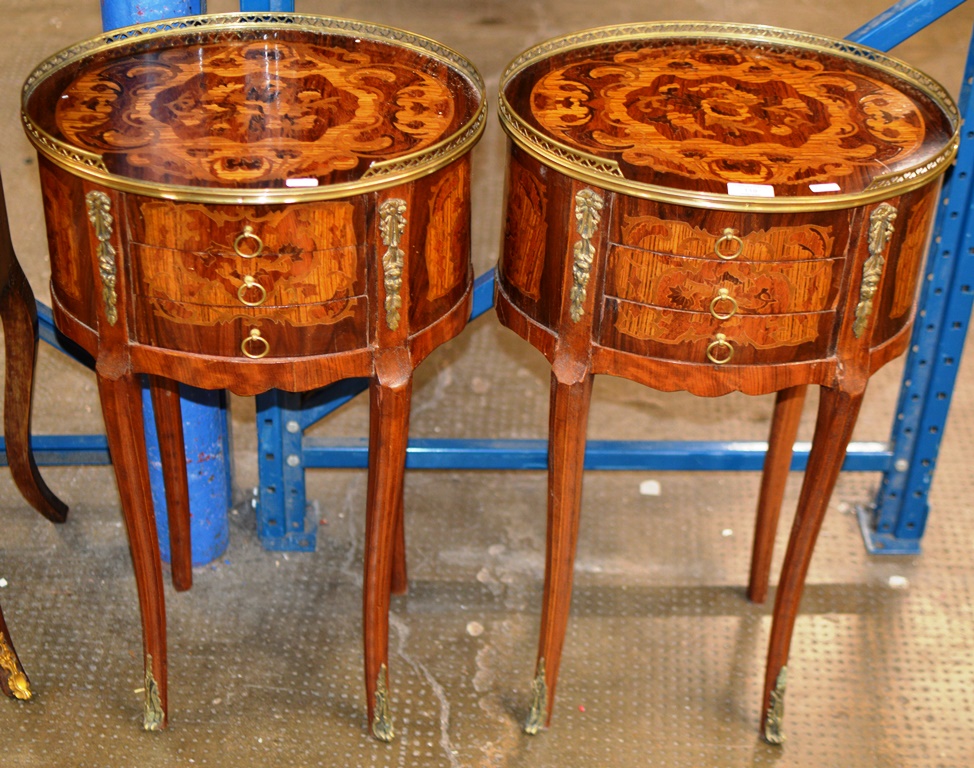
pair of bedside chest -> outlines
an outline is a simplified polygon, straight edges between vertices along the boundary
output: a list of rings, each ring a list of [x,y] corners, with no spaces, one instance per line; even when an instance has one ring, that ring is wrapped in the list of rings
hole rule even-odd
[[[155,400],[171,514],[186,516],[176,382],[252,395],[273,388],[304,392],[350,376],[370,378],[371,422],[363,597],[366,689],[371,729],[379,739],[392,739],[387,642],[390,591],[405,589],[402,492],[412,372],[431,350],[462,330],[470,307],[470,152],[486,122],[483,80],[463,57],[427,39],[354,21],[272,14],[265,17],[198,17],[163,26],[149,34],[135,28],[71,48],[37,68],[24,87],[24,124],[39,153],[52,261],[52,291],[57,327],[93,355],[135,568],[145,640],[145,726],[165,727],[167,716],[165,610],[142,433],[140,379],[146,374]],[[500,119],[510,138],[503,248],[495,298],[500,321],[540,350],[552,364],[547,555],[542,627],[528,731],[538,731],[550,718],[568,615],[581,494],[586,419],[594,374],[621,375],[657,389],[703,395],[779,393],[758,518],[751,596],[763,600],[781,493],[806,386],[822,387],[818,426],[776,601],[763,709],[765,738],[778,742],[788,646],[812,549],[870,374],[905,348],[940,178],[957,148],[957,111],[941,87],[899,62],[847,43],[762,27],[672,23],[603,29],[550,41],[520,56],[501,78]],[[189,587],[190,573],[173,571],[177,587]]]

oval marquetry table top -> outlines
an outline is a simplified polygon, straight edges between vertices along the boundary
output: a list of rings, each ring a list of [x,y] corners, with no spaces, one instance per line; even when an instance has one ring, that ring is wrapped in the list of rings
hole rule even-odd
[[[60,53],[37,68],[24,85],[24,121],[36,147],[59,165],[108,185],[150,194],[209,200],[232,189],[247,199],[249,190],[260,190],[261,197],[316,198],[392,185],[437,170],[470,148],[482,131],[485,118],[484,87],[478,72],[461,56],[433,41],[398,30],[346,20],[286,14],[255,17],[259,24],[247,23],[241,15],[205,16],[158,24],[151,36],[136,28],[118,31]]]
[[[524,149],[573,177],[628,194],[710,207],[730,208],[795,206],[832,208],[883,198],[926,183],[949,163],[956,149],[957,110],[939,84],[905,64],[873,50],[843,41],[768,27],[672,22],[590,30],[551,41],[529,50],[511,64],[501,81],[501,118],[512,139]]]

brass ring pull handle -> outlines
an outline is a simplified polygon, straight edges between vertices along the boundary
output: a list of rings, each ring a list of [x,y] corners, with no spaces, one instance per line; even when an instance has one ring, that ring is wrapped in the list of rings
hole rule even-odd
[[[730,318],[737,313],[739,306],[735,299],[729,294],[729,290],[725,288],[720,288],[717,296],[714,297],[709,306],[709,310],[713,317],[719,320],[725,320]],[[727,304],[726,311],[718,311],[718,307],[723,303]]]
[[[242,341],[241,346],[241,351],[247,357],[253,359],[259,359],[265,357],[269,352],[270,348],[269,343],[261,334],[259,329],[254,328],[249,331],[249,336]]]
[[[264,247],[262,239],[254,233],[253,227],[248,225],[244,227],[243,232],[235,238],[233,246],[235,253],[239,256],[247,259],[259,257],[262,252]],[[242,251],[242,246],[247,240],[252,240],[253,251]]]
[[[736,233],[734,229],[730,228],[725,228],[721,237],[716,240],[714,247],[714,252],[720,258],[726,260],[731,260],[735,259],[742,253],[744,246],[744,242]]]
[[[243,282],[239,287],[237,293],[238,298],[242,304],[251,307],[261,306],[267,298],[267,289],[248,274],[243,278]],[[257,292],[258,298],[255,300],[248,300],[246,296],[252,289]]]
[[[722,365],[728,363],[732,358],[734,354],[734,348],[726,339],[726,335],[718,333],[715,340],[709,344],[706,350],[706,356],[713,364]]]

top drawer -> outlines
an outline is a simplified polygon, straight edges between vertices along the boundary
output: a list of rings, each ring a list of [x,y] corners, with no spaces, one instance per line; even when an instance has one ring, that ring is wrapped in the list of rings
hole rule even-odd
[[[215,205],[177,202],[130,196],[128,215],[131,241],[173,250],[202,252],[214,255],[250,258],[355,247],[365,238],[359,236],[362,227],[356,227],[355,206],[345,201],[320,202],[285,206]]]
[[[836,240],[832,226],[808,223],[791,226],[772,226],[765,229],[744,230],[743,226],[724,226],[712,231],[676,218],[665,219],[652,215],[627,215],[622,218],[620,245],[638,249],[679,256],[737,261],[781,262],[831,258],[836,254]]]

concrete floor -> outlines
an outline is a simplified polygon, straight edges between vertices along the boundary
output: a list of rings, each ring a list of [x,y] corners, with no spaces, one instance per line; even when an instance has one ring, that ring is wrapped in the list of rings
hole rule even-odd
[[[851,508],[872,498],[879,479],[871,474],[843,474],[818,546],[792,648],[784,748],[765,746],[756,730],[770,609],[744,599],[756,473],[588,473],[574,603],[553,729],[532,739],[521,734],[533,669],[543,563],[545,484],[543,473],[412,472],[406,481],[410,594],[393,602],[391,649],[396,743],[381,745],[366,736],[359,622],[365,474],[359,471],[311,471],[307,491],[321,517],[317,553],[265,553],[255,537],[251,492],[257,481],[253,402],[232,400],[237,507],[230,513],[231,547],[217,563],[198,569],[190,593],[168,592],[171,730],[158,735],[140,731],[141,644],[134,586],[112,473],[108,467],[45,468],[50,487],[72,508],[68,524],[53,527],[25,506],[5,471],[0,473],[0,600],[37,697],[28,704],[0,700],[0,765],[20,766],[503,766],[531,768],[590,766],[966,766],[974,764],[974,589],[971,451],[974,420],[974,349],[962,366],[931,500],[933,510],[921,557],[868,557]],[[483,71],[493,101],[501,70],[521,49],[556,34],[615,22],[676,18],[758,22],[842,36],[886,7],[883,1],[776,2],[765,0],[627,3],[619,0],[492,0],[474,5],[437,1],[298,2],[298,10],[374,21],[426,34],[463,52]],[[547,369],[539,356],[487,315],[423,364],[413,402],[413,436],[543,437],[546,431]],[[18,252],[39,298],[46,302],[48,271],[35,161],[18,122],[19,87],[34,64],[64,46],[100,31],[96,2],[7,0],[4,8],[7,34],[0,50],[0,161]],[[597,381],[591,438],[764,439],[772,399],[731,397],[714,400],[653,393],[624,381]],[[36,433],[98,432],[102,427],[93,375],[42,345],[34,424]],[[958,93],[974,12],[969,3],[895,52]],[[479,273],[497,258],[504,139],[494,120],[476,152],[475,259]],[[889,431],[901,367],[894,363],[873,380],[855,439],[884,440]],[[313,429],[316,434],[363,436],[367,413],[358,401]],[[649,478],[661,483],[660,496],[641,496],[638,485]],[[802,438],[810,434],[811,403]],[[222,0],[211,11],[233,10]]]

